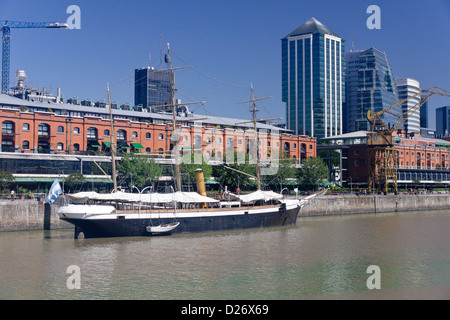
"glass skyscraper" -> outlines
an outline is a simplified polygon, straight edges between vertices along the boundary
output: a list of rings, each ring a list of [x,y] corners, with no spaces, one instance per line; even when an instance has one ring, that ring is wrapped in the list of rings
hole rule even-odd
[[[445,106],[436,109],[436,131],[437,135],[442,136],[449,136],[450,130],[450,106]]]
[[[375,113],[385,109],[399,101],[397,90],[389,63],[386,54],[374,48],[363,51],[349,51],[346,56],[346,61],[348,68],[346,76],[346,103],[344,112],[346,115],[346,132],[362,131],[369,131],[371,126],[367,119],[367,112],[370,110]],[[392,125],[402,113],[401,107],[399,107],[383,115],[383,122],[387,125]]]
[[[160,71],[156,70],[152,67],[147,67],[145,68],[135,70],[135,104],[136,106],[140,105],[151,112],[150,107],[163,105],[167,104],[172,105],[171,96],[171,71]]]
[[[291,130],[298,135],[305,135],[319,138],[342,134],[342,107],[345,97],[345,55],[344,40],[314,18],[311,19],[282,39],[282,99],[286,104],[286,116],[287,128]]]

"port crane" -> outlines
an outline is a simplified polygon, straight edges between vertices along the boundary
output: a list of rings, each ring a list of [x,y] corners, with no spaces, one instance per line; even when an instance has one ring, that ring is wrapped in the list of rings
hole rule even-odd
[[[4,20],[0,20],[0,26],[2,33],[2,82],[1,93],[8,93],[9,80],[10,72],[10,50],[11,28],[42,28],[63,29],[67,29],[68,27],[67,23],[53,22],[24,22]]]
[[[425,89],[400,101],[393,105],[376,113],[369,110],[366,117],[371,125],[371,130],[367,133],[368,156],[368,188],[370,192],[375,183],[380,191],[383,183],[383,189],[384,195],[388,193],[389,182],[392,181],[394,188],[394,193],[398,195],[397,176],[397,170],[398,166],[397,151],[394,146],[393,134],[402,127],[406,120],[419,110],[422,105],[435,95],[450,97],[450,92],[436,87]],[[419,102],[404,112],[399,114],[394,111],[408,101],[417,98]],[[394,116],[395,122],[392,124],[386,124],[382,116],[386,114]]]

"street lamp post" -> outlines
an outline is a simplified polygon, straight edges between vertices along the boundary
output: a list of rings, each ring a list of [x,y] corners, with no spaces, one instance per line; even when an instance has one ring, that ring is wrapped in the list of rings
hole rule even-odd
[[[142,194],[146,189],[151,188],[152,188],[152,186],[148,186],[144,188],[141,190],[139,190],[139,188],[135,186],[132,186],[132,188],[136,188],[137,192],[138,190],[139,196],[139,213],[140,215],[141,203],[141,198]]]

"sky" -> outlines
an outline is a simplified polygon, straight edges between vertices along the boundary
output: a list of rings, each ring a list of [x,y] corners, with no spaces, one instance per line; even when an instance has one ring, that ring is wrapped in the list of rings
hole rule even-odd
[[[70,15],[66,12],[69,5],[78,5],[81,11],[81,29],[66,30],[50,29],[11,29],[10,81],[15,83],[15,70],[22,69],[27,73],[26,85],[51,91],[55,94],[59,86],[65,99],[73,97],[95,101],[107,100],[107,83],[110,85],[112,101],[134,104],[134,69],[150,65],[156,68],[167,68],[161,55],[166,53],[169,42],[174,67],[191,66],[176,72],[177,98],[185,102],[205,101],[189,106],[193,113],[250,119],[249,106],[238,102],[250,99],[252,84],[256,97],[272,97],[258,103],[258,118],[281,118],[284,123],[285,106],[281,98],[281,39],[313,16],[345,40],[346,50],[363,50],[374,47],[386,53],[395,77],[409,77],[420,81],[422,89],[436,86],[450,91],[450,0],[411,1],[397,0],[343,0],[339,1],[267,0],[180,0],[148,1],[22,0],[0,0],[0,19],[31,22],[66,22]],[[371,15],[366,12],[370,4],[379,6],[381,13],[381,29],[367,29],[366,22]],[[435,108],[450,104],[450,98],[432,97],[429,101],[429,128],[435,128]]]

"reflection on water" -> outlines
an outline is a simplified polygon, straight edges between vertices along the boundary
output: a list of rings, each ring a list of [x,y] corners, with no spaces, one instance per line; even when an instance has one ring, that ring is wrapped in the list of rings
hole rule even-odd
[[[73,230],[62,230],[0,233],[0,299],[324,299],[344,299],[348,298],[375,299],[399,298],[404,299],[450,298],[450,214],[447,210],[393,214],[300,218],[295,227],[219,233],[140,238],[73,239]],[[381,270],[381,290],[367,290],[367,267],[371,265],[378,265]],[[81,290],[68,290],[66,283],[70,274],[65,272],[70,265],[79,265],[81,274]]]

